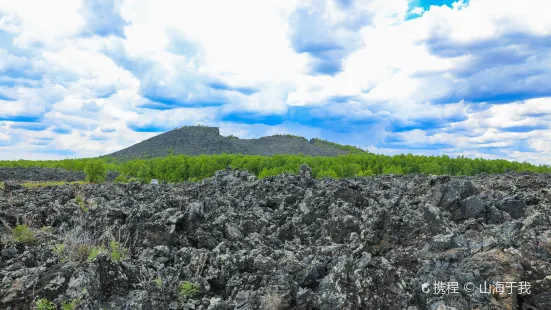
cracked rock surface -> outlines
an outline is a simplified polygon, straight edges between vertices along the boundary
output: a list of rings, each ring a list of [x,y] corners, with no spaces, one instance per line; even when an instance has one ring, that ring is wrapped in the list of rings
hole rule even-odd
[[[245,171],[224,170],[199,183],[149,185],[127,184],[68,185],[30,189],[8,184],[0,194],[0,212],[2,240],[0,251],[0,309],[32,309],[38,299],[45,298],[57,305],[73,301],[78,309],[353,309],[551,309],[551,174],[513,173],[464,177],[410,175],[344,179],[312,180],[309,168],[304,166],[298,175],[285,174],[260,180]],[[530,290],[482,293],[478,286],[491,282],[530,283]],[[12,229],[19,224],[29,224],[34,240],[14,240]],[[439,282],[459,284],[456,290],[434,293]],[[465,283],[474,283],[476,291],[467,291]],[[53,249],[65,244],[61,255]],[[97,255],[90,255],[91,249],[99,249]]]
[[[35,168],[7,167],[0,167],[0,180],[29,181],[66,181],[70,182],[77,181],[84,181],[86,177],[83,171],[70,171],[59,168]],[[107,177],[107,181],[113,181],[120,174],[117,172],[109,171]]]

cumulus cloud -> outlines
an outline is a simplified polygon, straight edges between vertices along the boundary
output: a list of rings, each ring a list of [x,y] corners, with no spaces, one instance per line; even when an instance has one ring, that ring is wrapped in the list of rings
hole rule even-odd
[[[31,1],[0,0],[0,158],[57,158],[100,155],[114,151],[178,126],[197,123],[220,126],[222,133],[250,137],[279,133],[299,134],[311,138],[316,136],[385,153],[447,154],[548,162],[551,112],[551,20],[547,17],[551,3],[545,0],[501,1],[315,0],[171,1],[167,0]]]
[[[84,0],[81,9],[81,13],[85,21],[86,25],[84,26],[83,33],[89,35],[107,36],[112,35],[124,37],[124,28],[127,24],[125,20],[120,15],[120,11],[121,1],[117,0]]]

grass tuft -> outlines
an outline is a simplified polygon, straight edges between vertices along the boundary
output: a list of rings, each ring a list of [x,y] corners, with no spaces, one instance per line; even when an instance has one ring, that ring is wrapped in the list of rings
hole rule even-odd
[[[79,262],[92,261],[99,253],[105,251],[99,246],[97,246],[98,243],[88,231],[76,228],[64,234],[63,239],[64,242],[53,246],[53,252],[59,257],[60,261],[67,261]]]
[[[81,210],[85,213],[87,213],[89,212],[89,208],[86,205],[83,197],[79,195],[75,197],[75,201],[79,206]]]
[[[182,283],[181,282],[179,289],[179,296],[182,300],[186,300],[190,298],[192,298],[197,295],[199,291],[197,285],[191,282],[187,281],[186,281]]]
[[[58,257],[62,262],[66,260],[65,251],[66,245],[64,244],[57,244],[53,246],[53,251]]]
[[[113,240],[109,243],[111,250],[111,258],[115,261],[120,261],[126,257],[128,253],[128,249],[124,248],[119,242]]]
[[[14,228],[13,228],[11,232],[13,237],[16,242],[26,244],[31,244],[35,242],[37,240],[34,233],[29,226],[25,225],[19,225]]]
[[[56,310],[57,307],[56,307],[54,303],[48,300],[49,299],[41,298],[43,299],[38,299],[35,304],[36,308],[36,310]]]
[[[153,281],[158,289],[161,289],[163,284],[162,278],[159,275],[158,277],[153,280]]]
[[[46,187],[51,186],[60,186],[68,184],[85,184],[85,182],[81,181],[70,182],[62,181],[47,181],[45,182],[25,182],[21,183],[21,186],[31,189],[34,188]]]
[[[76,309],[77,306],[80,301],[79,299],[71,299],[73,300],[63,302],[61,308],[63,310],[72,310]]]
[[[92,247],[87,258],[87,261],[90,262],[94,260],[98,255],[104,251],[101,247],[93,246],[95,247]]]

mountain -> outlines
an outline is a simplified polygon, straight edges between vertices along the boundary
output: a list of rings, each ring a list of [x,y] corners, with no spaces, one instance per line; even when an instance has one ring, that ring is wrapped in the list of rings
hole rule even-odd
[[[185,126],[158,135],[129,147],[106,156],[122,159],[128,159],[142,157],[160,157],[167,156],[171,152],[176,155],[181,154],[187,155],[218,154],[226,153],[231,154],[263,155],[286,154],[301,154],[312,156],[335,156],[341,154],[366,152],[358,148],[351,146],[346,146],[315,138],[310,140],[302,137],[290,135],[278,135],[263,137],[256,139],[242,139],[232,136],[221,136],[218,127],[196,126]]]

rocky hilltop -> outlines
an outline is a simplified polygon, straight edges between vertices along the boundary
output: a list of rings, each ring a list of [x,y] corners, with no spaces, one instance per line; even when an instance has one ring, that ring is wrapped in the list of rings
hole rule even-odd
[[[512,173],[471,177],[408,175],[345,179],[312,179],[309,167],[302,166],[299,175],[285,174],[260,180],[245,171],[219,171],[214,177],[195,183],[149,185],[125,184],[70,185],[31,189],[7,181],[0,195],[0,218],[3,222],[0,264],[0,309],[31,309],[36,305],[70,305],[77,309],[316,309],[406,309],[410,310],[463,309],[551,309],[551,174]],[[515,287],[502,293],[489,286],[489,293],[481,293],[479,287],[492,281],[514,283]],[[458,283],[457,289],[449,285],[443,287],[434,283]]]
[[[174,154],[194,155],[209,154],[235,154],[258,155],[293,154],[301,154],[312,156],[334,156],[348,153],[348,151],[331,143],[318,143],[323,140],[316,139],[308,140],[302,137],[287,135],[279,135],[264,137],[257,139],[241,139],[232,136],[226,137],[220,135],[219,128],[202,126],[186,126],[156,136],[114,153],[106,156],[126,159],[145,156],[156,157],[168,156],[170,148]]]

